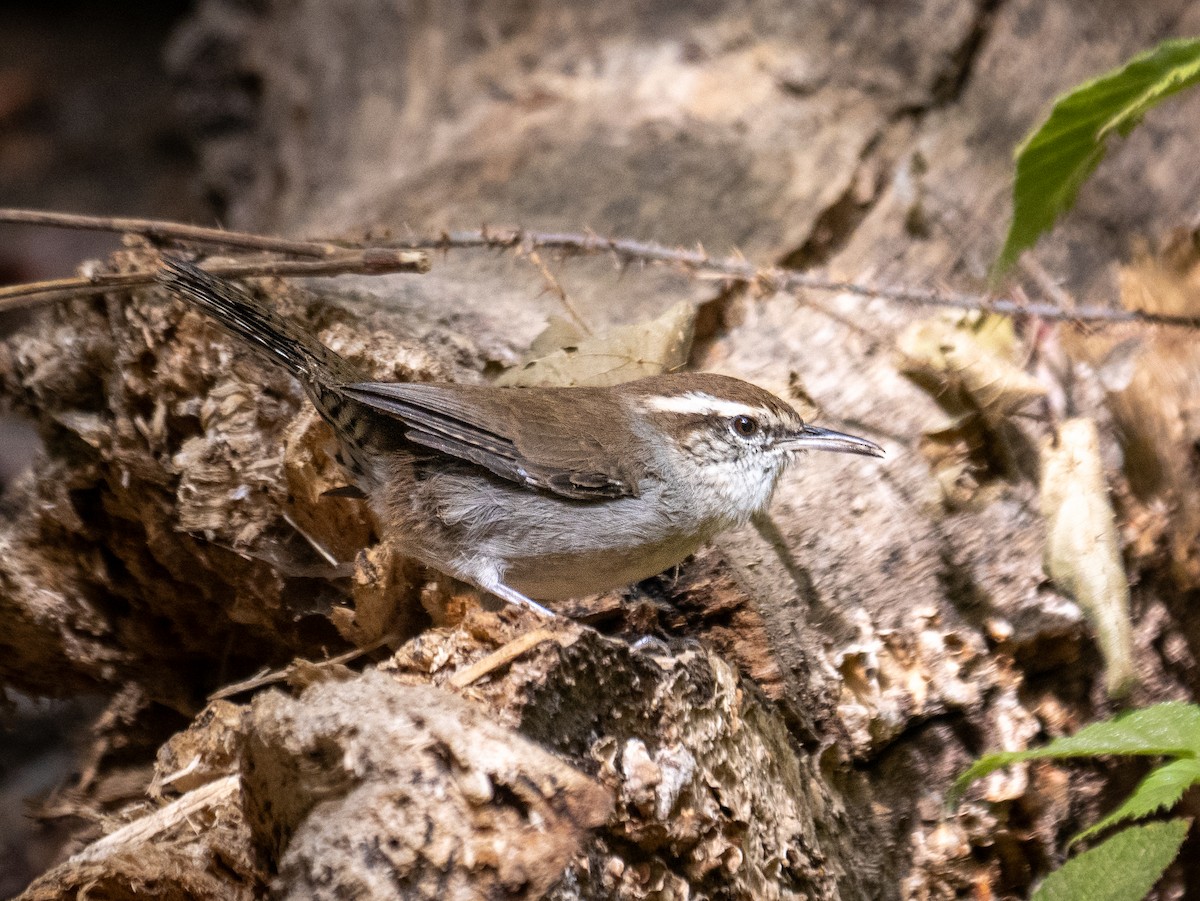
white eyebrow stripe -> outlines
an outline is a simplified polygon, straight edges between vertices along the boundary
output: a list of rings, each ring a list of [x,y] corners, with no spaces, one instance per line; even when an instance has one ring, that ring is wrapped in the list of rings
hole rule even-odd
[[[724,400],[702,392],[690,392],[684,395],[670,396],[654,396],[645,398],[645,407],[656,411],[683,414],[723,416],[753,415],[764,416],[769,415],[768,411],[762,408],[734,401]]]

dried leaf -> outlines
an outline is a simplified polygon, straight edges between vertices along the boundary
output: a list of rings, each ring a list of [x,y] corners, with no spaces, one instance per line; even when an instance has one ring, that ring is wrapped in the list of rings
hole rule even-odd
[[[901,335],[898,344],[905,357],[901,371],[927,390],[952,414],[975,411],[991,419],[1006,417],[1047,392],[1044,386],[1012,361],[1014,341],[1009,320],[1004,317],[986,316],[981,318],[961,317],[956,320],[937,318],[914,323]]]
[[[1092,419],[1070,419],[1061,426],[1056,443],[1048,442],[1043,446],[1041,508],[1047,524],[1046,570],[1058,588],[1076,600],[1091,622],[1107,666],[1106,684],[1109,694],[1115,697],[1128,693],[1136,681],[1133,666],[1128,582],[1122,563],[1113,512],[1103,474],[1097,430]]]
[[[1181,590],[1200,588],[1200,390],[1200,349],[1193,335],[1171,330],[1144,332],[1124,390],[1109,393],[1108,403],[1114,415],[1125,454],[1125,472],[1140,502],[1171,511],[1166,540],[1171,573]],[[1200,314],[1200,257],[1193,242],[1188,241],[1183,252],[1166,250],[1162,258],[1141,260],[1125,269],[1121,276],[1122,299],[1126,307],[1180,315]]]
[[[1139,356],[1145,343],[1141,336],[1133,336],[1119,341],[1110,348],[1096,367],[1098,376],[1102,385],[1106,391],[1115,393],[1127,389],[1137,373]]]
[[[1034,473],[1035,447],[1012,418],[1013,414],[1047,392],[1044,386],[1015,363],[1016,343],[1011,320],[1004,316],[975,315],[934,318],[912,324],[901,336],[898,343],[903,356],[900,371],[929,393],[951,418],[945,426],[926,433],[921,447],[941,487],[944,504],[953,509],[988,500],[980,491],[997,478]]]
[[[530,346],[527,359],[544,357],[565,348],[576,347],[589,337],[575,322],[563,316],[551,315],[548,319],[545,328],[534,339]]]
[[[942,500],[949,509],[963,509],[987,502],[993,492],[980,491],[990,479],[984,460],[984,450],[980,445],[983,435],[977,416],[965,415],[951,421],[944,426],[925,432],[921,437],[918,448],[929,463],[941,491]]]
[[[661,316],[648,322],[616,327],[598,336],[574,339],[550,352],[544,350],[552,335],[555,341],[572,334],[562,323],[553,321],[534,343],[532,357],[500,376],[495,384],[509,386],[609,386],[677,369],[686,363],[691,347],[696,309],[690,302],[682,301]]]
[[[1132,491],[1125,508],[1125,534],[1136,566],[1146,569],[1167,569],[1181,591],[1200,589],[1200,393],[1200,346],[1190,332],[1173,329],[1146,329],[1131,325],[1095,333],[1082,330],[1065,331],[1063,346],[1071,356],[1094,370],[1106,392],[1105,401],[1111,411],[1124,457],[1123,469]],[[1120,272],[1122,303],[1126,309],[1181,316],[1200,315],[1200,249],[1195,232],[1180,230],[1153,256],[1146,252]]]

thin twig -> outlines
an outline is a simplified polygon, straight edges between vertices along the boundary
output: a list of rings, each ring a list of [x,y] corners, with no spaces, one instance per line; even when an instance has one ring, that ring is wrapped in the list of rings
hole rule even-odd
[[[1092,306],[1067,309],[1052,303],[1036,303],[992,296],[864,284],[773,267],[760,267],[740,256],[713,258],[702,249],[687,250],[649,242],[600,236],[592,233],[546,233],[512,229],[445,232],[436,236],[384,241],[382,245],[396,249],[439,250],[481,248],[522,250],[528,254],[541,248],[581,254],[608,253],[624,265],[632,262],[672,264],[693,272],[773,290],[796,292],[803,289],[854,295],[916,305],[1039,317],[1048,321],[1088,322],[1101,324],[1132,323],[1200,329],[1200,316],[1183,316]],[[80,216],[36,211],[0,209],[0,221],[74,228],[102,229],[140,234],[150,239],[212,244],[319,257],[332,263],[351,251],[352,243],[292,241],[156,220]],[[34,302],[56,300],[94,293],[98,289],[129,287],[150,283],[149,274],[89,280],[80,279],[0,290],[0,311]],[[241,264],[212,270],[215,274],[232,277],[255,275],[320,275],[356,272],[371,274],[394,271],[424,271],[428,261],[420,265],[366,268],[347,264],[347,268],[301,270],[302,263]],[[380,251],[376,248],[362,250],[363,255]]]
[[[1042,293],[1060,308],[1071,312],[1077,308],[1074,298],[1057,283],[1046,269],[1031,254],[1027,254],[1020,260],[1020,267],[1033,281]]]
[[[594,333],[569,298],[565,289],[537,252],[534,251],[528,254],[529,261],[537,268],[550,289],[558,298],[562,305],[584,334],[590,336]]]
[[[185,242],[320,258],[335,256],[353,248],[329,242],[300,241],[150,219],[90,216],[46,211],[0,208],[0,223],[25,224],[81,230],[106,231],[140,235],[154,242]]]
[[[241,787],[241,774],[233,774],[220,777],[182,796],[163,807],[120,828],[85,847],[72,856],[68,862],[75,865],[98,861],[120,851],[135,852],[138,846],[150,842],[163,833],[203,811],[215,808],[236,796]]]
[[[463,688],[482,678],[495,670],[512,662],[533,648],[546,641],[557,640],[565,646],[571,644],[578,636],[556,632],[548,629],[539,629],[525,633],[465,668],[453,674],[448,682],[452,687]]]
[[[841,293],[911,304],[1004,314],[1037,316],[1045,320],[1104,323],[1137,323],[1200,329],[1200,316],[1180,316],[1141,311],[1089,306],[1065,309],[1050,303],[1023,302],[983,295],[912,289],[902,287],[870,285],[774,267],[759,267],[741,257],[712,258],[701,250],[691,251],[648,242],[609,238],[583,233],[543,233],[520,230],[483,230],[447,232],[435,237],[385,242],[398,247],[444,251],[459,248],[516,248],[528,252],[541,248],[578,253],[610,253],[621,262],[635,261],[678,265],[693,272],[710,274],[730,281],[783,291],[812,290]]]
[[[203,268],[214,275],[230,278],[284,276],[328,276],[346,274],[372,275],[399,272],[426,272],[429,268],[428,255],[422,252],[382,248],[368,248],[361,251],[342,251],[339,256],[318,260],[259,260],[242,262],[205,264]],[[156,276],[154,270],[131,273],[101,274],[91,277],[59,279],[0,288],[0,312],[33,304],[85,297],[108,291],[154,284]]]
[[[228,685],[210,694],[207,699],[210,703],[265,686],[286,681],[294,672],[295,662],[282,669],[274,671],[261,671],[254,676],[240,682]],[[373,652],[386,645],[396,642],[403,637],[399,631],[392,631],[366,645],[325,660],[313,662],[305,661],[315,667],[320,668],[343,665]]]

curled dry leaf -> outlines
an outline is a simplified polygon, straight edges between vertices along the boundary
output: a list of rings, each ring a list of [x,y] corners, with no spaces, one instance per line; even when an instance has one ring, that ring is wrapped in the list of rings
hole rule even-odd
[[[984,434],[977,417],[967,414],[948,422],[944,427],[933,429],[922,434],[919,445],[921,453],[929,463],[939,486],[943,500],[952,509],[964,508],[977,501],[986,502],[991,492],[981,492],[989,480],[986,450],[982,445]]]
[[[609,386],[678,369],[686,363],[691,349],[696,309],[692,303],[683,300],[657,318],[646,322],[616,327],[596,336],[583,336],[564,320],[554,319],[532,345],[531,356],[496,380],[496,384],[508,386]]]
[[[899,346],[906,358],[902,367],[905,374],[933,394],[950,413],[976,412],[990,418],[1008,416],[1045,394],[1045,387],[1013,362],[1015,342],[1010,318],[997,316],[961,316],[954,318],[935,318],[914,323],[900,337]]]
[[[1015,363],[1016,340],[1008,317],[972,315],[934,318],[913,323],[897,341],[902,355],[901,371],[931,395],[948,415],[948,423],[925,434],[921,448],[934,470],[947,505],[958,507],[978,499],[979,490],[997,477],[1032,471],[1031,444],[1011,418],[1014,414],[1046,393],[1045,386]]]
[[[1102,470],[1097,429],[1093,420],[1079,418],[1064,422],[1055,441],[1048,441],[1043,445],[1041,506],[1047,528],[1045,563],[1048,574],[1058,588],[1077,601],[1091,623],[1106,664],[1106,687],[1111,696],[1118,697],[1128,693],[1137,681],[1133,668],[1128,582],[1122,563],[1112,508]]]
[[[1124,332],[1078,337],[1071,350],[1096,368],[1107,391],[1106,402],[1112,412],[1124,454],[1124,470],[1134,496],[1135,509],[1130,511],[1129,538],[1143,565],[1158,565],[1160,553],[1180,590],[1200,588],[1200,347],[1192,334],[1175,329],[1141,330],[1134,334]],[[1155,258],[1141,258],[1121,272],[1122,303],[1129,309],[1193,316],[1200,314],[1200,256],[1189,232]]]

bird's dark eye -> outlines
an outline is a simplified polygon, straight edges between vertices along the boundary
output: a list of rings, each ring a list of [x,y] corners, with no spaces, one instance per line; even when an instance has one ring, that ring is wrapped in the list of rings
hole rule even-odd
[[[732,427],[737,434],[743,437],[749,437],[755,435],[759,429],[759,424],[754,418],[744,415],[740,415],[733,418],[732,423]]]

